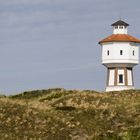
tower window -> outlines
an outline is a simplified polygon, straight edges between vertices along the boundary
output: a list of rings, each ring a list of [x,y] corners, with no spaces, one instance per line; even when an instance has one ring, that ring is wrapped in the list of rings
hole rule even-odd
[[[123,29],[123,26],[119,26],[119,29]]]
[[[119,74],[119,83],[123,83],[123,75],[121,74]]]
[[[118,26],[115,26],[115,29],[118,29]]]
[[[133,57],[135,54],[134,49],[133,51]]]
[[[107,52],[107,55],[109,55],[109,49]]]
[[[121,49],[120,51],[120,55],[123,55],[123,51]]]

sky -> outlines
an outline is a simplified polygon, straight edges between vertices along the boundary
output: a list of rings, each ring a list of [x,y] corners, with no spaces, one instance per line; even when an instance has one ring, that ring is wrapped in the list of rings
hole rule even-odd
[[[6,94],[6,95],[18,93],[29,90],[55,88],[59,87],[69,89],[88,89],[102,91],[105,89],[106,73],[106,68],[101,63],[101,48],[98,43],[102,39],[112,34],[112,28],[110,25],[121,18],[121,19],[130,24],[128,32],[135,37],[140,38],[140,7],[139,9],[140,1],[136,0],[69,0],[3,0],[5,1],[0,0],[0,94]],[[135,87],[140,88],[140,78],[139,74],[140,70],[140,64],[134,68]]]

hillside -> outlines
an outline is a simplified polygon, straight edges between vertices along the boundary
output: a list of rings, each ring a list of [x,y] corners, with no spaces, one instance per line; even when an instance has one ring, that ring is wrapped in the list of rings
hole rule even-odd
[[[99,93],[95,91],[84,90],[86,91],[70,90],[61,89],[57,89],[39,90],[27,92],[12,96],[0,96],[0,139],[5,140],[140,140],[140,90],[133,90],[117,92],[103,93]]]

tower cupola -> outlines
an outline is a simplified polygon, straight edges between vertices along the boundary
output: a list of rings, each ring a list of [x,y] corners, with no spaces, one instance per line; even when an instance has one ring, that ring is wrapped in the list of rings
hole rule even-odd
[[[121,20],[118,21],[112,24],[113,28],[113,34],[127,34],[127,29],[129,25],[130,24],[128,24],[125,22]]]

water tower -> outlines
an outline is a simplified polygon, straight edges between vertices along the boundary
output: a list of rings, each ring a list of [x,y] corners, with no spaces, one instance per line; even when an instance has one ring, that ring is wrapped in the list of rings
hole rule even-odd
[[[133,71],[133,67],[139,63],[139,50],[140,40],[134,37],[127,34],[127,32],[129,24],[121,20],[118,21],[112,24],[113,30],[113,34],[102,40],[98,43],[102,46],[102,63],[107,69],[107,78],[106,85],[107,83],[106,90],[107,91],[116,91],[123,90],[134,89],[134,82]]]

